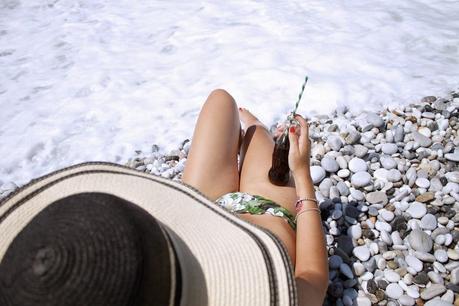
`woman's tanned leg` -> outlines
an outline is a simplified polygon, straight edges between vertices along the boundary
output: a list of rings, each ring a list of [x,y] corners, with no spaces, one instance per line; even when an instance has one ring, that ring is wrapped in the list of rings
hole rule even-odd
[[[215,200],[223,194],[239,190],[239,177],[237,156],[242,138],[238,110],[235,100],[229,93],[221,89],[213,90],[205,102],[198,117],[191,143],[190,149],[183,173],[182,177],[182,181],[198,189],[212,200]]]

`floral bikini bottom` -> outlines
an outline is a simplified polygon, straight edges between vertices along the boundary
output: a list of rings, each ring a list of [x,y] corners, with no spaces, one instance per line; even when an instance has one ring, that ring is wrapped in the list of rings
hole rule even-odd
[[[271,200],[258,195],[253,195],[243,192],[232,192],[224,195],[217,199],[215,203],[227,210],[234,213],[247,213],[259,215],[264,214],[268,214],[284,218],[293,229],[296,230],[296,224],[294,215],[290,211]]]

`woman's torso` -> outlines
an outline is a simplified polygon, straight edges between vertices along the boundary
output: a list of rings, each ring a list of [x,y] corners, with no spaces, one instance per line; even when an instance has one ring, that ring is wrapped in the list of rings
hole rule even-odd
[[[254,215],[245,213],[243,214],[237,214],[240,218],[244,220],[255,224],[267,229],[277,236],[284,244],[292,261],[293,266],[295,266],[296,242],[296,233],[288,223],[282,218],[275,216],[267,214],[259,215]]]

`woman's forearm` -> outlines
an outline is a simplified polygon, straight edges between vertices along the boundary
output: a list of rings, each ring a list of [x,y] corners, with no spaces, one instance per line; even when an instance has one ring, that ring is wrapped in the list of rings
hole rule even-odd
[[[318,282],[326,287],[328,284],[328,259],[325,239],[322,226],[322,222],[320,214],[315,210],[311,210],[305,212],[298,216],[297,220],[296,237],[296,252],[295,275],[299,277],[312,277],[316,278]],[[315,198],[314,187],[308,171],[294,174],[296,190],[299,198]],[[315,203],[310,201],[303,201],[303,209],[317,207],[319,206]]]

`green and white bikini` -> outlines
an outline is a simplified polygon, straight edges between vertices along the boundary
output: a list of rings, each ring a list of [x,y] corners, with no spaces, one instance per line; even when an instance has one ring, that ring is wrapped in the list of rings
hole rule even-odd
[[[253,195],[243,192],[232,192],[224,195],[217,199],[215,203],[227,210],[233,213],[248,213],[257,215],[268,214],[282,218],[296,231],[296,224],[294,215],[289,210],[270,200],[259,195]]]

